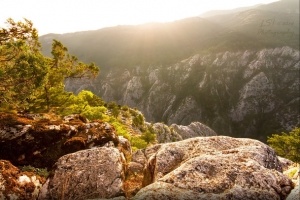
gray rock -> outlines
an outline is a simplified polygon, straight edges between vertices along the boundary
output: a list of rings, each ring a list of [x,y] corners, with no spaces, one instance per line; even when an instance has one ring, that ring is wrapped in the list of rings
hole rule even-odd
[[[143,171],[144,166],[142,164],[134,162],[130,162],[128,167],[128,171],[131,173],[135,174],[136,173],[142,173]]]
[[[285,199],[293,188],[293,183],[288,177],[282,174],[282,168],[280,163],[274,150],[268,146],[256,140],[248,139],[239,139],[222,136],[215,136],[211,137],[201,137],[193,138],[173,143],[163,144],[159,148],[151,149],[151,155],[147,156],[147,162],[144,172],[144,179],[143,183],[145,187],[139,191],[133,199],[192,199],[257,199],[266,200]]]
[[[292,161],[282,157],[278,156],[278,160],[279,160],[283,171],[285,171],[292,167],[295,167],[297,164]]]
[[[135,162],[140,164],[145,165],[145,164],[147,161],[147,159],[143,151],[141,150],[137,150],[137,151],[133,153],[132,158],[132,162]]]
[[[119,144],[125,151],[128,155],[131,155],[132,154],[132,150],[130,142],[125,138],[122,136],[118,136],[119,140]]]
[[[56,164],[56,169],[54,170],[54,174],[43,187],[39,198],[40,200],[49,199],[73,199],[104,198],[111,198],[125,195],[122,188],[124,177],[121,154],[116,148],[99,147],[97,148],[79,151],[75,153],[65,155],[58,160]]]
[[[207,136],[215,136],[217,135],[216,132],[207,126],[199,122],[192,122],[190,125],[186,126],[179,125],[175,124],[172,124],[170,127],[174,129],[181,135],[183,139],[192,138],[192,137]]]
[[[192,122],[190,125],[186,126],[174,124],[168,126],[162,123],[157,123],[153,124],[153,128],[155,132],[157,139],[158,143],[166,143],[178,141],[189,138],[203,136],[216,136],[217,134],[212,129],[205,125],[199,122]]]

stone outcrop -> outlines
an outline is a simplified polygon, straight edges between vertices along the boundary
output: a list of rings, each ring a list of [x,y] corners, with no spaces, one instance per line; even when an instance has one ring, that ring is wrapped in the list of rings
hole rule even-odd
[[[47,167],[49,170],[57,160],[63,155],[85,149],[102,146],[111,141],[115,147],[119,145],[119,139],[113,126],[108,123],[101,121],[88,122],[86,118],[77,115],[68,117],[64,120],[58,119],[52,119],[44,115],[15,115],[2,113],[0,116],[0,159],[10,160],[15,165],[31,165],[35,167],[43,168]]]
[[[178,141],[194,137],[198,137],[203,136],[203,137],[208,136],[217,136],[216,132],[207,126],[199,122],[192,122],[190,125],[186,126],[174,124],[168,126],[162,123],[154,123],[152,127],[153,127],[158,143],[166,143]],[[150,126],[150,124],[147,125]]]
[[[172,128],[181,135],[183,139],[186,139],[194,137],[209,136],[215,136],[217,135],[216,132],[207,126],[199,122],[192,122],[190,125],[186,126],[174,124],[173,123],[170,127]]]
[[[88,149],[65,155],[58,160],[52,177],[47,180],[46,184],[44,184],[39,197],[40,200],[51,199],[69,199],[75,200],[99,198],[112,198],[124,195],[123,187],[124,175],[123,163],[125,162],[118,149],[111,147],[97,147],[99,148]]]
[[[143,185],[146,186],[138,192],[133,199],[197,199],[257,199],[266,200],[285,199],[292,189],[294,185],[290,179],[282,173],[282,165],[273,149],[262,143],[256,140],[248,139],[238,139],[222,136],[216,136],[212,137],[198,137],[172,143],[156,145],[137,152],[133,156],[132,160],[141,164],[145,162]]]
[[[19,169],[11,164],[9,161],[5,160],[0,160],[0,199],[3,200],[32,200],[37,198],[42,185],[45,181],[44,179],[37,175],[32,172],[23,172]]]

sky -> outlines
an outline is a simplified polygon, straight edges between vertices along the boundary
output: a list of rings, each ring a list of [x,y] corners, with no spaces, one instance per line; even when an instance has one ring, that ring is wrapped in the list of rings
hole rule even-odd
[[[152,22],[168,22],[190,17],[197,16],[209,10],[226,10],[240,7],[251,6],[259,4],[266,4],[279,0],[253,0],[249,1],[239,0],[1,0],[0,15],[0,27],[5,27],[5,21],[9,18],[18,21],[26,18],[32,21],[40,36],[49,33],[64,33],[91,30],[96,30],[101,28],[122,25],[134,25]]]

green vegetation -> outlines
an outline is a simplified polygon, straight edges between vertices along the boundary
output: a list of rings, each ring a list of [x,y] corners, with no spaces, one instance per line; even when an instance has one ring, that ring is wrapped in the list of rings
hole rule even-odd
[[[15,22],[11,19],[7,19],[8,29],[4,28],[0,29],[0,99],[1,107],[10,110],[16,105],[22,108],[26,103],[27,99],[32,98],[32,93],[45,84],[49,68],[43,55],[41,54],[37,31],[29,20],[25,20],[25,22]]]
[[[298,168],[296,167],[294,168],[293,168],[290,170],[289,170],[288,174],[287,174],[290,179],[292,179],[297,172],[298,172]]]
[[[132,145],[132,150],[135,151],[139,149],[146,148],[148,146],[147,142],[139,137],[133,137],[130,139],[131,147]]]
[[[286,133],[282,132],[281,134],[274,134],[270,137],[268,137],[267,143],[275,150],[278,155],[286,158],[298,163],[300,163],[300,128],[296,127],[296,128],[291,131],[292,132]]]
[[[131,109],[127,106],[122,106],[118,105],[114,102],[107,103],[101,98],[89,91],[84,90],[76,95],[72,92],[65,91],[64,84],[66,79],[90,79],[96,77],[100,70],[94,63],[88,64],[81,62],[74,56],[69,54],[67,48],[61,42],[54,40],[52,44],[51,57],[46,57],[41,54],[41,50],[37,32],[31,21],[25,19],[25,22],[15,22],[11,19],[7,19],[8,28],[0,28],[0,110],[7,112],[15,111],[16,112],[31,112],[35,113],[42,112],[53,113],[62,116],[73,114],[79,114],[91,120],[102,120],[113,125],[119,135],[123,136],[132,142],[133,149],[137,149],[144,148],[155,141],[155,134],[149,132],[144,123],[144,116],[136,109]],[[42,169],[37,169],[30,166],[25,166],[21,169],[25,171],[31,171],[46,176],[47,172]],[[137,134],[132,128],[133,124],[139,130]],[[145,133],[140,135],[141,131]]]
[[[24,172],[32,172],[44,178],[47,178],[49,175],[49,173],[47,169],[45,168],[36,168],[30,165],[26,166],[22,166],[21,169]]]
[[[11,19],[7,19],[8,28],[2,28],[0,32],[0,96],[1,108],[9,110],[14,109],[21,111],[48,112],[52,111],[57,107],[63,107],[73,99],[72,93],[64,91],[64,81],[68,78],[91,78],[96,76],[99,72],[99,68],[93,63],[88,65],[78,61],[75,56],[68,54],[68,49],[60,42],[54,39],[52,46],[52,58],[43,56],[40,51],[41,50],[37,32],[31,21],[25,19],[25,22],[15,22]]]

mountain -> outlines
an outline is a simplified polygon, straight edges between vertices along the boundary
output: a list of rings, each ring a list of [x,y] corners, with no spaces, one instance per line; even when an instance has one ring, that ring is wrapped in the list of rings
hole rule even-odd
[[[237,8],[228,10],[214,10],[208,11],[199,15],[199,17],[205,18],[214,16],[219,15],[234,13],[240,12],[251,9],[258,8],[256,7],[260,6],[264,4],[258,4],[253,6],[241,7]]]
[[[101,73],[96,80],[67,80],[66,89],[76,92],[85,89],[91,90],[107,101],[115,101],[120,104],[126,104],[132,107],[136,107],[143,112],[147,120],[157,122],[163,121],[169,125],[173,123],[187,125],[194,121],[199,121],[209,126],[219,135],[227,135],[239,137],[250,137],[265,141],[267,136],[275,132],[290,130],[298,124],[299,112],[299,1],[291,0],[283,0],[240,12],[214,16],[203,19],[199,17],[190,18],[168,23],[152,23],[136,26],[121,26],[106,28],[98,30],[57,35],[53,34],[45,35],[40,38],[43,48],[43,53],[49,56],[52,39],[60,40],[68,47],[70,52],[78,56],[81,61],[88,62],[94,61],[101,67]]]

